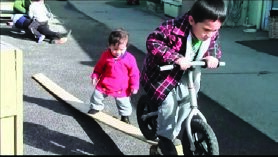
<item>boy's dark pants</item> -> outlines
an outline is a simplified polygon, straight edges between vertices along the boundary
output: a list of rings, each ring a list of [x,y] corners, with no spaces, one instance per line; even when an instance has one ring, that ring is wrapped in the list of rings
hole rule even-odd
[[[41,24],[45,24],[43,23],[38,22],[36,19],[33,19],[29,26],[28,25],[28,29],[35,35],[35,38],[39,38],[41,34],[38,30],[38,28]]]
[[[38,37],[42,34],[44,35],[51,40],[58,39],[62,38],[61,37],[60,33],[56,32],[50,30],[48,23],[49,22],[38,22],[37,20],[33,20],[31,24],[28,26],[30,27],[28,27],[31,32],[37,37]]]

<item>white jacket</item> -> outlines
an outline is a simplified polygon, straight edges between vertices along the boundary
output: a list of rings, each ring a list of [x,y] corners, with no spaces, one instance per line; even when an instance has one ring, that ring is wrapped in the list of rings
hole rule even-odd
[[[46,7],[44,3],[44,1],[34,1],[34,3],[33,1],[29,7],[29,12],[28,14],[30,18],[35,19],[40,22],[46,22],[48,21],[51,14]]]

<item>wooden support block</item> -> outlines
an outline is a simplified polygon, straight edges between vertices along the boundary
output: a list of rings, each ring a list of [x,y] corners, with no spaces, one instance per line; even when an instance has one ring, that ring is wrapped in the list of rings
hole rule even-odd
[[[0,54],[0,155],[23,155],[23,65],[23,54],[21,50],[10,44],[3,41],[1,41],[0,44],[1,49]]]

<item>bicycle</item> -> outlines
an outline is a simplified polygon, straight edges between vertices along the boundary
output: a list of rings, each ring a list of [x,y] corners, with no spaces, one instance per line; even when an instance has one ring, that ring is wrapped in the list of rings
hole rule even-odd
[[[204,68],[206,67],[206,61],[194,61],[190,63],[192,66],[188,70],[188,87],[190,98],[191,111],[188,116],[184,121],[181,131],[181,142],[184,155],[219,155],[219,147],[217,138],[212,128],[207,122],[205,117],[198,108],[197,97],[193,82],[193,72],[196,66],[200,66]],[[142,95],[138,101],[136,113],[137,117],[137,121],[140,129],[145,138],[149,140],[157,141],[156,129],[157,125],[156,118],[157,120],[158,109],[157,105],[152,105],[150,100],[147,95]],[[160,67],[160,70],[168,70],[172,69],[175,65],[167,65]],[[157,155],[156,147],[151,146],[150,151],[150,155]],[[225,62],[219,62],[219,66],[225,66]]]

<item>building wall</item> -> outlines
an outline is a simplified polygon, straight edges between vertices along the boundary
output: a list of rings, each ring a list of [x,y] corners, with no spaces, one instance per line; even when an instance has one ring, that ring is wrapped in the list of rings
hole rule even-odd
[[[254,28],[258,30],[268,30],[268,24],[269,12],[271,8],[271,7],[276,8],[278,9],[278,0],[224,0],[228,10],[228,15],[226,20],[223,25],[224,26],[244,26],[250,28]],[[173,11],[177,11],[177,16],[180,16],[187,12],[192,6],[196,0],[161,0],[169,3],[180,4],[182,5],[179,7],[173,8],[172,6]]]
[[[272,8],[278,10],[278,0],[272,0]]]
[[[263,4],[263,0],[249,0],[248,10],[247,14],[248,20],[248,24],[256,26],[256,29],[261,29],[262,12]]]
[[[242,26],[246,24],[247,18],[246,20],[248,9],[248,1],[246,0],[224,0],[225,3],[227,7],[228,14],[225,23],[224,21],[224,26]]]
[[[189,11],[193,4],[194,4],[195,0],[179,0],[182,1],[181,14],[183,14]]]

